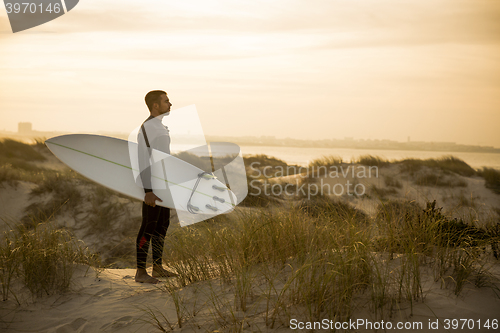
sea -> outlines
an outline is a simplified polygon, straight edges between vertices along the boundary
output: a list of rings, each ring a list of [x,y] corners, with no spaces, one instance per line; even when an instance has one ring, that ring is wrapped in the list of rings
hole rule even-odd
[[[337,148],[307,148],[293,147],[271,146],[252,146],[241,146],[241,151],[244,156],[250,155],[263,154],[280,159],[291,165],[307,166],[312,161],[318,158],[331,155],[341,157],[343,161],[348,163],[364,155],[369,155],[381,157],[390,161],[408,158],[422,159],[437,158],[445,156],[453,156],[462,160],[475,169],[479,169],[483,167],[488,167],[500,170],[500,154],[496,153],[455,152],[433,151],[421,151],[389,150],[363,149]]]

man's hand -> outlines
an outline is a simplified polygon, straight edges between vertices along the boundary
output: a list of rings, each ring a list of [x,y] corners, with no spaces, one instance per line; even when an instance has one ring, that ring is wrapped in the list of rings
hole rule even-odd
[[[154,207],[156,206],[156,201],[158,201],[162,202],[163,201],[152,192],[147,192],[145,195],[144,202],[148,205]]]

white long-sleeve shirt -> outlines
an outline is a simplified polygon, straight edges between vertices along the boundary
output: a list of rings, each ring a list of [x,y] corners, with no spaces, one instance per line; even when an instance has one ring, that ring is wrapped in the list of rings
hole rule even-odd
[[[154,149],[170,154],[170,137],[168,128],[162,124],[163,115],[156,117],[150,116],[143,124],[137,135],[139,166],[141,171],[140,176],[145,192],[152,192],[151,179],[151,153],[150,149]]]

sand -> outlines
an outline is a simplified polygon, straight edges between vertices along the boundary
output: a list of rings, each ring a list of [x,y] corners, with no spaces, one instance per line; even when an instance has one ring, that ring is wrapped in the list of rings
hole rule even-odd
[[[0,311],[0,327],[3,332],[35,332],[54,333],[87,332],[150,332],[159,331],[153,327],[154,321],[147,311],[151,311],[160,318],[165,328],[171,329],[163,318],[159,317],[160,311],[170,322],[172,331],[193,332],[213,331],[219,328],[216,325],[218,318],[208,296],[214,289],[221,299],[233,300],[234,294],[232,288],[223,284],[218,280],[202,282],[178,290],[178,294],[182,297],[186,312],[192,314],[184,316],[181,329],[178,327],[175,303],[164,286],[165,280],[160,285],[136,284],[133,279],[135,271],[131,269],[107,269],[96,276],[94,271],[87,271],[82,266],[75,277],[71,291],[64,294],[40,298],[33,301],[25,300],[26,304],[19,305],[13,300],[3,302]],[[500,300],[497,289],[467,286],[460,297],[455,297],[449,289],[441,289],[439,283],[427,280],[424,302],[414,302],[412,309],[409,303],[402,303],[391,320],[391,325],[423,325],[413,330],[394,330],[398,331],[427,332],[446,332],[445,325],[452,325],[452,319],[468,319],[467,325],[475,325],[476,329],[454,330],[462,332],[477,332],[479,323],[484,327],[479,331],[489,331],[483,325],[495,319],[500,320]],[[244,313],[239,313],[242,319],[242,331],[249,332],[268,331],[288,332],[293,330],[284,323],[279,321],[273,330],[266,327],[264,316],[253,316],[246,318]],[[382,324],[382,320],[376,318],[372,312],[361,309],[353,315],[353,321],[364,321],[355,332],[375,332],[367,328]],[[254,305],[264,301],[256,294]],[[175,283],[175,278],[170,278],[170,283]],[[430,329],[431,322],[433,326],[440,329]],[[383,322],[387,325],[387,319]]]
[[[234,286],[225,284],[219,280],[201,282],[178,289],[174,295],[183,299],[184,315],[179,328],[175,299],[167,290],[167,286],[176,285],[175,277],[156,285],[141,284],[134,281],[135,269],[108,269],[97,273],[92,269],[79,266],[75,274],[70,290],[62,294],[33,298],[25,291],[0,304],[0,331],[5,332],[41,332],[54,333],[77,332],[156,332],[153,314],[160,320],[167,331],[239,331],[251,332],[268,331],[289,332],[294,325],[284,319],[278,322],[272,330],[267,327],[263,315],[249,315],[240,311],[235,314],[238,323],[223,323],[211,300],[212,293],[216,293],[220,300],[232,305],[235,297]],[[408,330],[392,330],[411,332],[481,332],[488,331],[484,325],[500,319],[500,263],[492,258],[489,263],[494,284],[478,288],[471,284],[466,285],[459,297],[455,296],[451,288],[441,288],[440,281],[433,281],[431,271],[423,275],[423,301],[400,303],[391,320],[392,324],[414,325],[421,322],[421,327]],[[428,200],[436,200],[446,211],[459,216],[467,215],[476,221],[499,217],[494,210],[500,208],[500,197],[484,187],[484,179],[477,177],[458,177],[468,183],[468,187],[456,188],[419,187],[413,184],[392,166],[383,170],[379,176],[356,180],[365,186],[369,199],[346,195],[340,197],[369,214],[374,214],[381,199],[373,188],[389,189],[384,182],[384,176],[398,177],[402,185],[394,194],[387,194],[387,198],[404,198],[422,203]],[[0,188],[0,221],[3,229],[9,228],[6,223],[21,220],[27,207],[35,200],[29,193],[36,185],[19,181],[16,185],[3,184]],[[99,245],[107,236],[98,237],[90,234],[82,225],[90,217],[91,202],[86,202],[84,206],[77,207],[75,217],[68,216],[60,217],[58,224],[74,228],[77,236],[90,244]],[[373,312],[363,306],[362,296],[352,319],[371,323],[372,327],[382,323]],[[113,198],[126,213],[122,219],[138,218],[139,210],[137,203],[121,198]],[[352,177],[334,178],[323,175],[315,180],[333,186],[339,183],[345,185]],[[465,323],[462,319],[470,320],[465,324],[474,325],[473,329],[452,329],[453,319],[458,320],[459,327]],[[262,308],[265,302],[263,296],[256,293],[251,306]],[[301,179],[300,175],[280,178],[281,183],[293,183]],[[353,332],[375,332],[366,325],[356,328]],[[123,230],[119,221],[109,226],[110,230]],[[50,159],[51,168],[59,170],[60,165]],[[133,241],[127,245],[133,253]],[[160,317],[162,313],[170,324]],[[123,235],[114,235],[119,240]],[[134,234],[134,227],[129,225]]]

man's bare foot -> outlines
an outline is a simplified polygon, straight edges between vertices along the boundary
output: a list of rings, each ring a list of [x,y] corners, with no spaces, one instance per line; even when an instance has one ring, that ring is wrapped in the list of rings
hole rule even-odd
[[[143,283],[147,283],[156,284],[160,282],[159,280],[155,278],[150,276],[145,269],[139,268],[138,268],[136,272],[135,279],[136,282]]]
[[[167,270],[160,266],[154,266],[153,269],[152,275],[154,278],[163,277],[174,277],[178,276],[178,275],[174,273]]]

